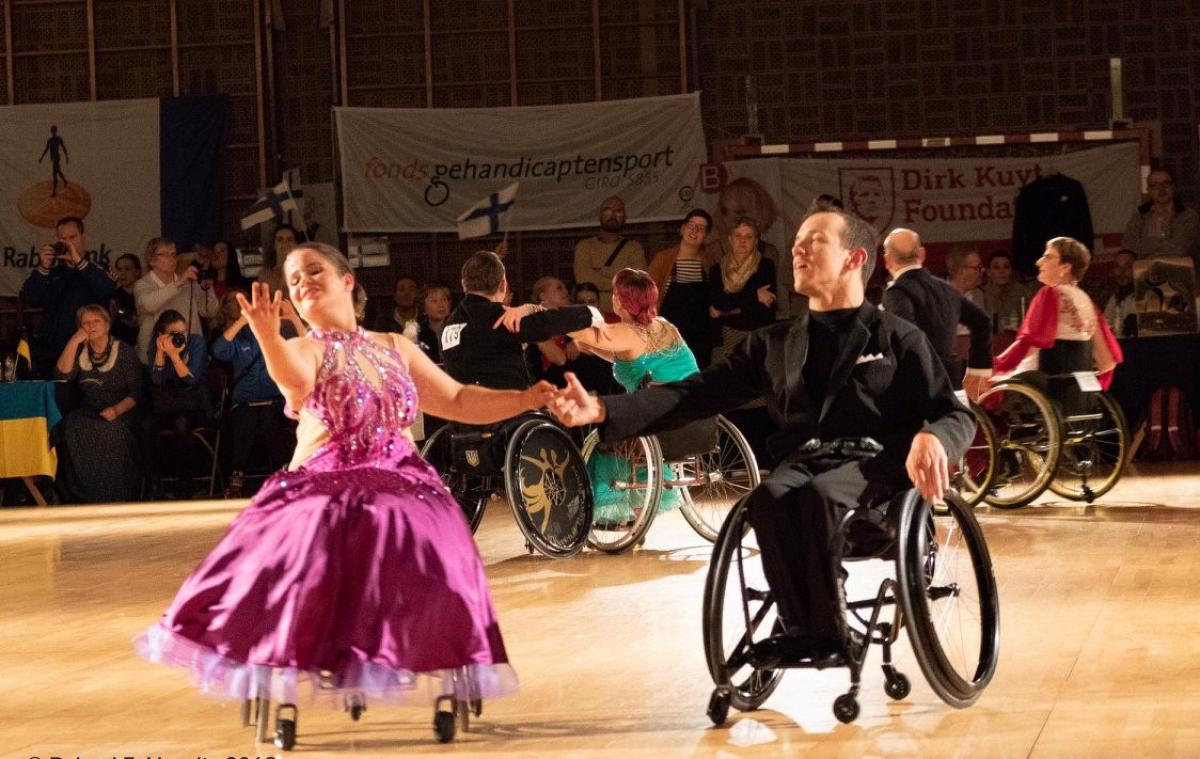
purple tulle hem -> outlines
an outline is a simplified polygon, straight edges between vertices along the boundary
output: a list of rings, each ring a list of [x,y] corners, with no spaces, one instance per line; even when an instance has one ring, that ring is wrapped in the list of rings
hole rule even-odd
[[[220,699],[269,698],[278,703],[323,703],[332,708],[343,709],[345,695],[364,696],[367,701],[416,706],[433,705],[439,696],[451,695],[460,700],[490,699],[517,694],[518,688],[517,675],[509,664],[472,663],[458,668],[418,673],[402,671],[367,661],[357,661],[344,672],[332,673],[250,664],[234,660],[168,630],[156,624],[134,640],[138,654],[149,661],[186,669],[194,682],[204,694]]]

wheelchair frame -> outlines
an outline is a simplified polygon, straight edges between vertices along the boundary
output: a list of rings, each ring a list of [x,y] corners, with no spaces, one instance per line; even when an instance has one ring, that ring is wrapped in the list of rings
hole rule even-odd
[[[1091,405],[1081,413],[1064,413],[1061,401],[1040,388],[1037,381],[1019,375],[998,383],[980,396],[980,405],[985,407],[989,399],[1008,393],[1022,400],[1026,410],[988,411],[989,420],[1011,421],[1013,417],[1027,416],[1031,419],[1018,419],[1016,424],[995,424],[995,441],[992,451],[995,473],[982,498],[990,505],[999,508],[1020,508],[1034,501],[1048,489],[1061,497],[1090,504],[1113,488],[1118,481],[1131,455],[1128,426],[1123,413],[1111,396],[1102,391],[1080,390],[1081,398]],[[1005,478],[1009,482],[1025,473],[1029,473],[1029,487],[1002,494],[998,483]],[[1072,375],[1037,375],[1048,380],[1062,380]],[[1098,485],[1091,480],[1096,469],[1100,472]],[[1101,448],[1114,445],[1115,449],[1106,454]],[[1032,418],[1035,413],[1039,423],[1035,426]],[[1097,424],[1104,424],[1104,429],[1094,429]]]
[[[569,434],[547,414],[533,412],[478,430],[454,433],[449,424],[440,428],[426,440],[420,451],[421,455],[438,470],[443,482],[462,508],[472,533],[477,530],[490,496],[503,488],[529,553],[536,551],[552,558],[568,558],[582,550],[592,521],[593,505],[592,493],[583,458]],[[499,472],[478,474],[457,470],[453,446],[456,435],[466,442],[496,443],[490,441],[498,435],[504,437],[504,461]],[[576,506],[583,512],[573,519],[567,540],[553,540],[543,532],[545,525],[536,524],[530,513],[540,511],[531,506],[541,505],[542,509],[571,508],[567,501],[581,500]],[[537,435],[550,435],[566,455],[561,462],[554,450],[546,460],[544,448],[538,457],[523,456],[518,448]],[[542,474],[537,483],[527,486],[521,475],[531,466]],[[450,460],[437,461],[437,456],[447,454]],[[573,481],[579,492],[571,492],[570,485]]]
[[[646,436],[620,441],[621,445],[635,445],[641,452],[638,461],[629,467],[634,471],[644,462],[647,474],[644,482],[635,477],[630,481],[611,480],[607,485],[615,491],[641,491],[645,493],[640,512],[621,537],[610,541],[601,540],[597,533],[595,521],[587,543],[595,549],[614,554],[621,553],[642,542],[657,514],[663,492],[678,490],[684,501],[680,508],[685,519],[698,535],[711,542],[716,540],[720,527],[711,523],[696,506],[689,488],[701,488],[730,481],[723,466],[711,470],[701,464],[706,457],[721,454],[724,445],[731,444],[745,469],[747,481],[746,494],[760,483],[761,475],[755,454],[741,431],[723,415],[715,417],[716,439],[713,449],[669,461],[664,460],[657,436]],[[598,433],[594,431],[585,439],[582,449],[584,461],[588,461],[599,446]],[[685,470],[683,476],[667,478],[666,473],[668,466],[675,471]],[[726,509],[720,518],[724,518],[730,513]],[[730,504],[730,509],[737,501],[736,496]]]
[[[858,694],[866,658],[872,644],[882,646],[886,694],[894,700],[904,699],[912,690],[909,678],[895,669],[891,652],[902,628],[907,630],[917,663],[936,694],[949,705],[961,709],[975,702],[994,675],[999,652],[999,599],[986,542],[970,507],[954,490],[946,493],[947,517],[937,517],[914,489],[890,500],[889,507],[900,512],[889,515],[883,527],[874,524],[867,507],[850,510],[842,520],[831,558],[837,570],[844,561],[894,557],[897,576],[884,578],[873,597],[842,603],[847,618],[845,652],[836,662],[800,662],[762,670],[751,662],[750,651],[756,631],[768,621],[774,605],[771,590],[747,586],[743,538],[749,531],[746,500],[740,501],[728,517],[714,546],[713,559],[706,578],[703,617],[705,654],[715,686],[706,711],[715,726],[726,722],[730,705],[744,712],[759,708],[778,686],[784,669],[843,666],[850,670],[850,689],[834,701],[833,710],[838,721],[849,723],[859,716]],[[946,549],[938,541],[935,520],[948,517],[959,532],[969,555],[980,606],[980,641],[978,662],[972,673],[957,672],[939,637],[929,602],[958,597],[963,588],[957,583],[936,584],[939,551]],[[746,626],[727,657],[724,633],[727,583],[734,567],[738,575],[741,621]],[[868,552],[843,554],[853,528],[861,521],[876,531],[877,547]],[[735,676],[748,665],[751,671],[745,679],[735,683]],[[768,633],[780,632],[781,623],[777,616]],[[889,621],[881,621],[887,606],[893,607]],[[947,528],[947,546],[955,531]]]

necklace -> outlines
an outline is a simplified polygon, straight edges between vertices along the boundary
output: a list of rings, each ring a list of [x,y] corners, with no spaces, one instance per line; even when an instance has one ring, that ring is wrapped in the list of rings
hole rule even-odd
[[[89,359],[94,367],[100,367],[108,362],[113,344],[113,340],[110,334],[107,340],[104,350],[98,353],[93,350],[90,340],[87,345],[88,355]]]

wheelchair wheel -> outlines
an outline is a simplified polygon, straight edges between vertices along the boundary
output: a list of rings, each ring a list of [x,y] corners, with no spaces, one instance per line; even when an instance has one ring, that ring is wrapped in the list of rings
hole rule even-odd
[[[594,513],[587,544],[592,548],[613,554],[621,553],[636,545],[644,538],[658,511],[662,486],[661,453],[654,437],[641,437],[620,441],[610,446],[600,447],[598,433],[594,431],[585,439],[582,454],[593,489]]]
[[[1049,486],[1053,492],[1065,498],[1090,502],[1111,490],[1121,476],[1126,462],[1128,449],[1128,427],[1120,407],[1104,392],[1085,393],[1087,407],[1082,414],[1064,417],[1062,449],[1054,477]]]
[[[450,429],[448,425],[442,427],[426,440],[420,451],[422,457],[438,471],[444,484],[454,497],[462,509],[472,533],[476,532],[485,512],[486,505],[494,490],[486,480],[459,472],[454,469],[451,447]]]
[[[774,600],[768,588],[754,536],[748,525],[745,499],[735,502],[716,538],[704,589],[703,624],[705,654],[709,670],[723,702],[725,694],[721,689],[728,688],[729,701],[718,706],[732,706],[742,711],[756,710],[777,688],[782,678],[783,670],[757,670],[745,660],[752,644],[777,632],[778,616]]]
[[[903,616],[916,660],[935,693],[948,704],[959,709],[974,703],[992,678],[997,665],[999,644],[999,598],[988,549],[981,529],[970,506],[954,491],[948,491],[945,499],[949,514],[935,517],[928,504],[913,490],[903,501],[899,521],[896,563],[899,595]]]
[[[996,431],[987,413],[976,404],[970,402],[969,407],[975,418],[977,428],[975,436],[957,465],[955,476],[956,487],[968,505],[975,506],[984,499],[995,478],[997,445]]]
[[[583,548],[593,521],[593,502],[591,486],[583,459],[567,432],[555,424],[539,417],[521,423],[508,441],[504,473],[507,493],[517,523],[531,547],[551,558],[565,558],[576,554]]]
[[[1053,478],[1061,448],[1062,428],[1059,416],[1046,396],[1030,385],[1017,381],[1000,382],[981,395],[979,405],[986,411],[996,434],[996,472],[984,498],[988,504],[1001,508],[1017,508],[1027,505],[1043,493]]]
[[[681,489],[683,500],[681,511],[685,519],[700,536],[711,542],[716,540],[718,533],[734,505],[760,483],[761,477],[755,454],[741,431],[722,415],[717,420],[717,442],[713,450],[680,463],[673,463],[677,480],[698,482]]]

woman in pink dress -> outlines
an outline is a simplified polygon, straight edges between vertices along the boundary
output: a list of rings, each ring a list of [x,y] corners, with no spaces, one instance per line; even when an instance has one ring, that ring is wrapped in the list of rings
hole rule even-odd
[[[305,695],[330,694],[338,707],[346,696],[374,701],[432,704],[445,695],[468,701],[515,693],[518,681],[508,662],[479,554],[460,509],[435,472],[418,454],[406,432],[420,407],[439,417],[482,425],[544,406],[554,389],[545,382],[525,391],[495,391],[457,383],[434,366],[415,344],[397,335],[370,333],[357,328],[352,297],[355,282],[345,256],[330,246],[306,242],[288,254],[283,271],[292,301],[312,329],[308,336],[284,340],[279,333],[280,293],[270,299],[266,285],[254,283],[251,303],[237,297],[263,352],[267,369],[299,420],[297,452],[289,468],[274,475],[230,526],[225,536],[185,582],[162,619],[137,639],[137,648],[149,660],[185,667],[202,690],[214,696],[292,702]]]

